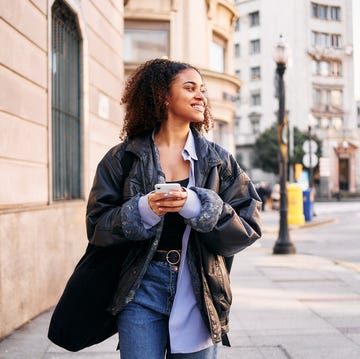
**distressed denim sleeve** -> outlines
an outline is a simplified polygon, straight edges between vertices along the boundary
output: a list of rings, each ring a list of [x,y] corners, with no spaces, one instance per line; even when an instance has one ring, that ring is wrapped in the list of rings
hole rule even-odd
[[[143,240],[151,238],[156,234],[156,227],[146,228],[143,224],[139,209],[138,202],[139,204],[140,193],[123,204],[121,210],[121,214],[122,230],[125,237],[131,240]]]
[[[221,215],[223,206],[223,202],[219,195],[213,191],[208,189],[194,187],[190,188],[197,194],[201,204],[201,209],[199,215],[195,217],[191,218],[185,220],[185,223],[190,225],[196,231],[204,233],[209,232],[215,227]]]

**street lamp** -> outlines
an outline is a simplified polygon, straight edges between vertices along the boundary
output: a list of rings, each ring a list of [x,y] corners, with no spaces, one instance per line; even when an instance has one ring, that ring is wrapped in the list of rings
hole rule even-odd
[[[279,101],[278,118],[278,131],[279,153],[279,166],[280,188],[280,206],[279,210],[280,214],[279,231],[278,238],[273,249],[273,254],[292,254],[296,252],[295,246],[293,244],[290,239],[288,224],[288,214],[287,191],[286,185],[287,181],[288,159],[288,132],[287,119],[285,116],[285,93],[283,76],[285,71],[288,58],[288,48],[282,35],[280,35],[279,41],[275,48],[274,55],[274,60],[277,65],[276,70],[278,77],[278,97]]]

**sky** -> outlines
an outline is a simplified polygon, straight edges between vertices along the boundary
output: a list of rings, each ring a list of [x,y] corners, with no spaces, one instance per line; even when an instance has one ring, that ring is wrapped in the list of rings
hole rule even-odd
[[[354,29],[353,46],[354,56],[355,78],[355,98],[360,101],[360,20],[359,22],[360,16],[360,0],[353,0],[353,23]]]

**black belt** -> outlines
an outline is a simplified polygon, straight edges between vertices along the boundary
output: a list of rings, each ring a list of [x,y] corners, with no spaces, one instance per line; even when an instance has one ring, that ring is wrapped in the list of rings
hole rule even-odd
[[[181,250],[173,250],[167,251],[163,250],[159,250],[155,252],[155,253],[152,260],[154,261],[158,261],[167,263],[171,265],[176,265],[180,263],[181,255]]]

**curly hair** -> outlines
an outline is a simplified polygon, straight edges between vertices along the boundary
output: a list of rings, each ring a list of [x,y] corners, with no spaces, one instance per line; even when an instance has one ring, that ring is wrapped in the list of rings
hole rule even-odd
[[[183,70],[188,69],[193,69],[198,72],[201,77],[200,71],[190,64],[172,61],[165,59],[154,59],[141,64],[129,78],[126,83],[124,93],[121,99],[121,104],[125,104],[125,115],[122,129],[120,135],[120,139],[132,138],[154,128],[167,119],[167,112],[166,99],[169,93],[171,84],[176,75]],[[212,128],[213,124],[209,105],[207,105],[204,114],[204,122],[197,122],[189,124],[201,132],[206,132]]]

